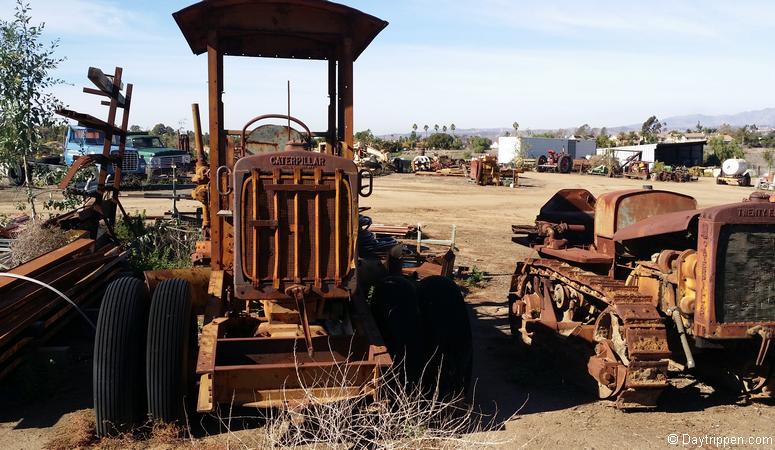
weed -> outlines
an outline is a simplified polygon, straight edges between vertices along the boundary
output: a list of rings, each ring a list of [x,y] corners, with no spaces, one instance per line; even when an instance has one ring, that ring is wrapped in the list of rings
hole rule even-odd
[[[485,272],[479,270],[477,266],[473,266],[469,274],[466,276],[465,281],[466,285],[470,287],[482,287],[486,282]]]

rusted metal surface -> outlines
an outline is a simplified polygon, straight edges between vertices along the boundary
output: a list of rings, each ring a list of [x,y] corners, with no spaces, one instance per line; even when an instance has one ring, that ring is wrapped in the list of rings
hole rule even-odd
[[[513,226],[513,231],[528,237],[514,240],[536,248],[543,259],[529,259],[517,265],[508,298],[512,331],[529,344],[545,331],[576,339],[564,341],[565,350],[582,359],[589,352],[586,368],[597,384],[600,398],[613,398],[621,408],[654,407],[661,391],[667,386],[667,362],[672,359],[678,367],[697,370],[697,376],[729,374],[740,380],[740,391],[747,396],[760,393],[765,385],[775,382],[769,369],[773,363],[770,344],[775,326],[775,311],[770,294],[775,291],[775,265],[771,256],[775,243],[775,206],[766,195],[753,194],[748,201],[698,210],[694,198],[669,192],[632,190],[601,195],[594,206],[594,231],[575,224],[596,237],[593,243],[569,237],[572,227],[562,219],[584,217],[573,213],[581,208],[553,198],[541,211],[543,218],[553,218],[554,222],[537,220],[535,226]]]
[[[172,14],[195,55],[205,53],[210,43],[210,33],[219,34],[223,54],[235,56],[271,57],[328,60],[331,56],[331,49],[341,46],[344,41],[350,41],[349,57],[355,61],[376,36],[387,26],[387,22],[354,9],[337,3],[303,0],[286,0],[218,1],[208,0],[197,3]]]
[[[497,161],[497,157],[493,155],[486,155],[472,159],[470,164],[469,177],[477,184],[482,186],[493,185],[497,186],[501,184],[500,177],[500,168]]]
[[[201,131],[194,130],[198,157],[193,197],[204,204],[207,217],[193,259],[196,264],[209,264],[209,281],[204,284],[204,269],[183,273],[207,305],[197,364],[199,379],[198,411],[213,411],[219,402],[253,406],[286,406],[310,396],[303,387],[331,400],[373,391],[373,382],[391,362],[367,305],[356,290],[358,198],[362,185],[353,158],[353,61],[388,23],[336,3],[309,0],[275,1],[259,0],[237,1],[201,1],[173,15],[194,54],[208,54],[210,154],[207,168],[201,142]],[[328,125],[326,131],[314,133],[289,113],[258,116],[236,131],[225,128],[222,95],[224,91],[223,59],[225,55],[254,56],[328,60]],[[303,140],[310,141],[313,136],[327,136],[326,153],[307,152]],[[146,275],[150,289],[159,281],[182,274],[177,271],[159,271]],[[288,126],[256,126],[261,118],[288,120]],[[306,136],[290,128],[290,121],[295,121]],[[198,129],[198,107],[193,107],[194,123]],[[340,374],[338,380],[326,374]]]
[[[20,356],[26,349],[50,335],[74,317],[73,307],[54,293],[42,287],[24,280],[0,277],[0,380],[21,362]],[[94,249],[95,241],[90,239],[78,239],[72,243],[10,270],[10,273],[30,277],[60,290],[80,307],[87,306],[97,299],[99,290],[119,271],[118,263],[125,258],[116,247],[110,246]]]

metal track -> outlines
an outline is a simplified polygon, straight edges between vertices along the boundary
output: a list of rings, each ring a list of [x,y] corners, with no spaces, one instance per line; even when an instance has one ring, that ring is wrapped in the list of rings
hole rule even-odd
[[[637,287],[626,286],[623,281],[592,273],[556,260],[546,259],[527,260],[523,275],[537,276],[567,285],[608,305],[607,309],[600,313],[595,325],[595,355],[588,360],[588,372],[599,382],[601,398],[615,398],[617,407],[625,409],[655,407],[658,397],[668,384],[667,375],[669,351],[664,320],[651,303],[651,298],[638,292]],[[607,336],[602,332],[606,327],[603,316],[607,314],[622,321],[613,326],[617,332]]]

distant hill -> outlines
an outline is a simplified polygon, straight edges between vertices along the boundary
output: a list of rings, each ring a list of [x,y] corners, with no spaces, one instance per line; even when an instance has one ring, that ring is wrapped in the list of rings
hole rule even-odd
[[[759,110],[749,111],[725,115],[714,115],[694,114],[661,118],[662,122],[666,123],[669,130],[679,130],[694,129],[699,121],[703,127],[717,128],[723,124],[727,124],[734,127],[754,124],[760,126],[775,127],[775,108],[766,108]],[[477,135],[490,138],[494,140],[508,132],[514,133],[512,128],[504,127],[500,128],[479,128],[457,129],[455,134],[459,136],[472,135]],[[623,131],[640,131],[642,124],[635,124],[615,126],[607,126],[608,133],[617,133]],[[400,136],[408,136],[409,132],[383,135],[379,137],[395,139]],[[533,134],[552,130],[532,129]],[[577,127],[565,127],[570,134]],[[417,130],[420,137],[425,135],[424,130]],[[524,135],[527,129],[520,129],[520,134]],[[430,135],[434,130],[429,130]]]
[[[775,108],[766,108],[760,110],[748,111],[734,114],[720,115],[714,115],[694,114],[661,118],[660,119],[667,124],[667,128],[679,130],[694,129],[698,122],[704,127],[716,128],[724,124],[737,127],[754,124],[758,126],[767,126],[771,127],[775,126]],[[624,126],[612,127],[607,128],[612,132],[640,130],[642,125],[640,124],[632,124]]]

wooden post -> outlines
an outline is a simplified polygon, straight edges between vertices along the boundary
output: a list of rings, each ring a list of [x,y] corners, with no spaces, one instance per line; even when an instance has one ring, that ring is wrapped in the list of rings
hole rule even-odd
[[[227,164],[225,138],[223,130],[223,105],[222,101],[223,85],[223,55],[218,49],[218,42],[216,34],[211,32],[207,48],[208,60],[208,88],[210,143],[210,195],[211,203],[215,200],[214,207],[210,208],[211,238],[211,269],[216,270],[222,270],[223,256],[222,242],[224,238],[223,231],[223,219],[216,214],[222,209],[222,200],[218,190],[221,180],[216,178],[217,168],[221,165]]]

